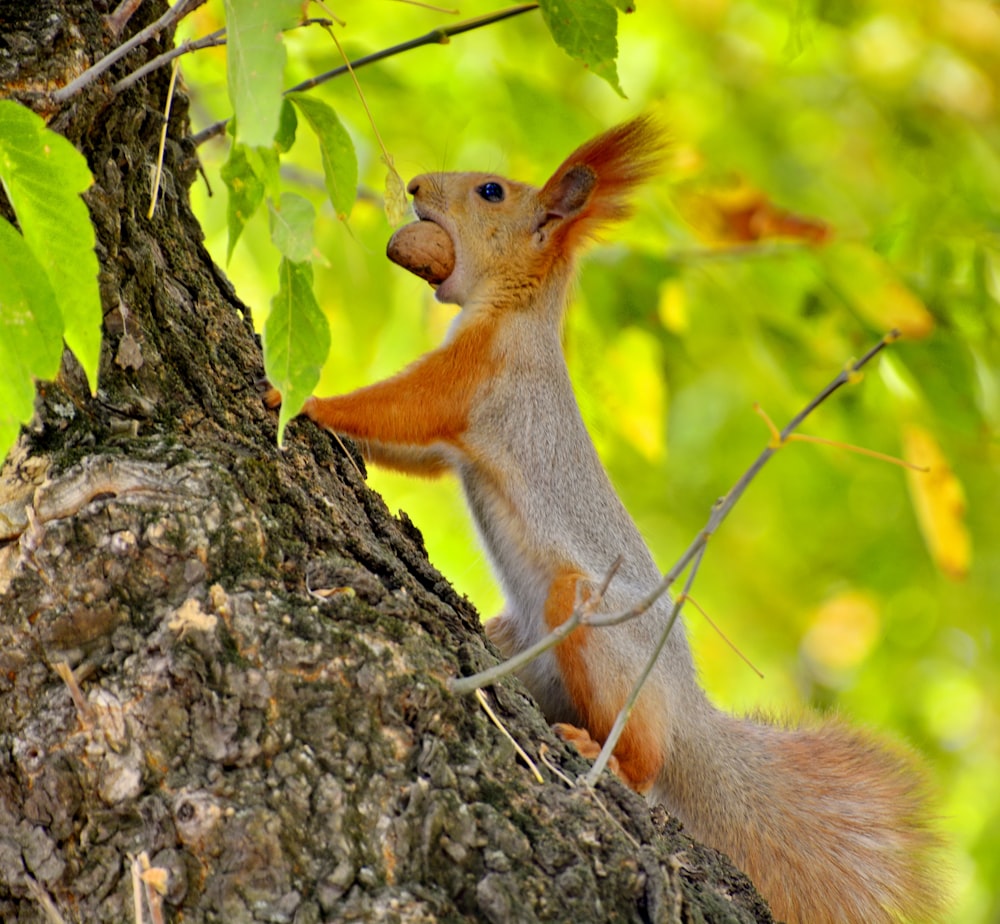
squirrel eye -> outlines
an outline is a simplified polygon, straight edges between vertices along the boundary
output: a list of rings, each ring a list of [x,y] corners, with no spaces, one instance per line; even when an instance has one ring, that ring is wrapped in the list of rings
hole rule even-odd
[[[496,182],[490,181],[478,187],[477,191],[481,198],[490,202],[501,202],[504,198],[504,191],[502,186]]]

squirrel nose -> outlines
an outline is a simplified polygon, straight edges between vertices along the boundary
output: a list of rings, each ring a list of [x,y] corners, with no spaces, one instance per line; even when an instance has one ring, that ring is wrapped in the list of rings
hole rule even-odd
[[[411,196],[415,196],[418,192],[421,184],[422,176],[414,177],[407,186],[407,191]]]

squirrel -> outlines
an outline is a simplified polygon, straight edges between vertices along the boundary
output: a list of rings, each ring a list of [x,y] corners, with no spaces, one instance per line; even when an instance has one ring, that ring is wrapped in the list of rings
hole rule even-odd
[[[629,214],[628,195],[657,172],[664,150],[663,134],[652,119],[640,116],[585,143],[566,159],[540,189],[485,172],[420,174],[407,185],[419,221],[400,230],[428,228],[446,252],[444,270],[413,269],[436,285],[436,299],[462,307],[442,344],[387,380],[335,397],[309,397],[301,412],[321,426],[354,439],[371,462],[425,477],[455,471],[506,596],[505,612],[487,621],[486,634],[507,657],[528,647],[567,619],[579,603],[594,595],[615,559],[622,561],[600,604],[599,612],[618,612],[634,604],[660,582],[660,570],[602,466],[579,411],[563,354],[561,328],[579,250],[598,229]],[[682,621],[678,619],[616,747],[616,772],[627,784],[680,819],[691,836],[727,854],[752,879],[778,919],[806,924],[936,919],[938,882],[928,874],[937,840],[929,824],[924,779],[910,754],[832,719],[789,727],[763,719],[734,717],[713,707],[697,680]],[[664,627],[673,605],[665,595],[641,617],[606,629],[582,626],[519,673],[547,719],[585,755],[594,758]],[[281,399],[273,388],[264,400],[273,408]]]

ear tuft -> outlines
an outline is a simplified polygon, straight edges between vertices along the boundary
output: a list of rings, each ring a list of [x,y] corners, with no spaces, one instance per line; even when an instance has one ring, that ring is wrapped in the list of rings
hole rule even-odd
[[[658,172],[666,143],[663,133],[650,117],[643,116],[615,127],[584,144],[569,156],[540,190],[540,200],[551,218],[563,218],[553,236],[559,240],[561,253],[568,256],[586,239],[593,236],[601,226],[625,217],[630,213],[629,195],[642,183]]]

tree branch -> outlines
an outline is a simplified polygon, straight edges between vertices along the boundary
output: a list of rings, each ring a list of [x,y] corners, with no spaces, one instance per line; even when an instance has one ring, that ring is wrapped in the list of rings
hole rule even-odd
[[[116,48],[85,71],[67,85],[53,92],[52,97],[55,102],[62,104],[79,92],[133,50],[182,19],[189,13],[206,1],[204,0],[177,0],[159,19]]]
[[[359,67],[380,61],[421,46],[433,44],[447,44],[452,36],[476,29],[538,8],[538,3],[534,2],[511,7],[494,13],[472,18],[453,25],[439,27],[421,36],[362,57],[291,87],[285,93],[305,91]],[[223,132],[229,120],[223,119],[190,136],[190,140],[197,146]]]
[[[226,43],[224,27],[196,40],[188,39],[172,49],[158,56],[120,80],[112,86],[112,93],[116,94],[121,92],[133,85],[149,73],[169,63],[174,59],[183,55],[205,48],[218,46]]]

